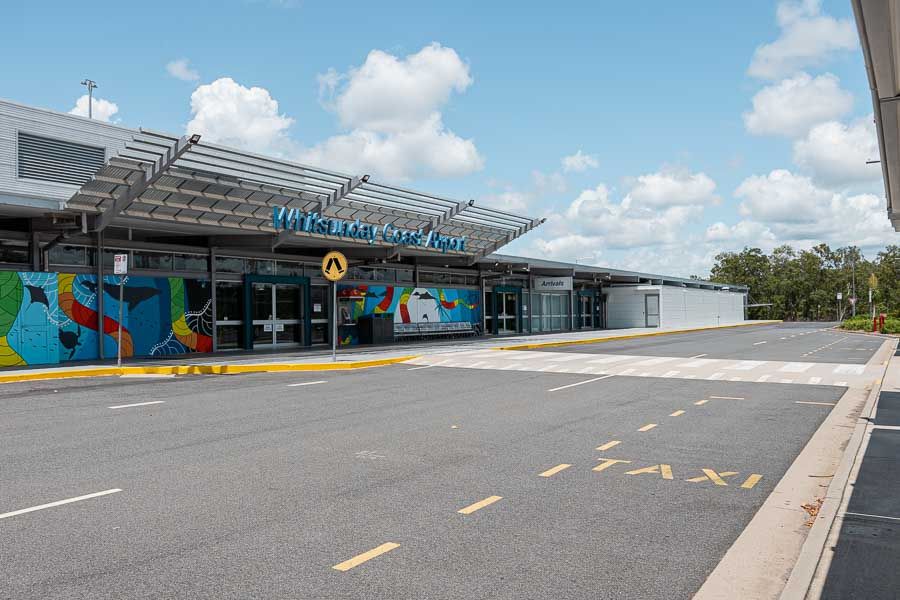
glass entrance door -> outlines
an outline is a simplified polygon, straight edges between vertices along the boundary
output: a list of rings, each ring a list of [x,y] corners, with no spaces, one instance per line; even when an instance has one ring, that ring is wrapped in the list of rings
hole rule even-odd
[[[301,290],[298,284],[257,283],[252,283],[252,312],[253,340],[255,348],[298,345],[303,343],[302,310]]]
[[[585,329],[592,328],[593,324],[592,320],[594,299],[592,296],[579,296],[579,324],[580,328]]]
[[[518,309],[517,294],[514,292],[496,292],[497,297],[498,321],[498,333],[502,334],[507,333],[514,333],[518,331]]]
[[[647,294],[645,297],[645,305],[646,327],[659,327],[660,323],[659,298],[659,294]]]

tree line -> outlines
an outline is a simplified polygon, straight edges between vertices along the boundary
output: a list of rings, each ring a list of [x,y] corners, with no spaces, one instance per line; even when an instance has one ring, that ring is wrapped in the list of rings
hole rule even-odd
[[[771,305],[748,308],[748,317],[752,319],[781,319],[793,321],[817,320],[822,321],[843,320],[852,314],[850,300],[853,296],[855,280],[856,315],[870,315],[869,288],[873,287],[873,302],[877,312],[900,317],[900,245],[889,245],[870,260],[855,246],[832,249],[826,244],[820,244],[808,250],[796,250],[788,245],[779,246],[768,255],[758,248],[745,247],[741,252],[724,252],[717,255],[709,277],[714,282],[746,285],[750,287],[748,304]],[[842,300],[836,299],[840,292]]]

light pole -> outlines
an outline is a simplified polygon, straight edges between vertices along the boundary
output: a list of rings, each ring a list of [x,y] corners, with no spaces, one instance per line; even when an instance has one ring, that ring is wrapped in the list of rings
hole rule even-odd
[[[84,79],[81,83],[81,85],[87,86],[89,99],[88,108],[88,116],[90,120],[92,117],[92,97],[93,89],[98,87],[95,81],[88,79]]]

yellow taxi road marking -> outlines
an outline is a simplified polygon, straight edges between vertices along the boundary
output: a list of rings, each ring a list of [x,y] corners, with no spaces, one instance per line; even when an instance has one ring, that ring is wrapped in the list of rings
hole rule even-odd
[[[604,451],[616,446],[617,445],[621,443],[621,441],[617,440],[612,440],[602,445],[597,447],[596,450],[600,451]]]
[[[795,403],[800,404],[816,405],[829,406],[834,406],[837,404],[835,403],[824,402],[804,401],[795,401]]]
[[[658,425],[654,423],[650,423],[646,425],[645,425],[637,430],[637,431],[641,432],[645,432],[650,430],[656,427]]]
[[[572,466],[571,464],[560,464],[543,472],[538,475],[541,477],[550,477],[557,473],[566,469]]]
[[[0,519],[3,519],[45,509],[85,500],[99,497],[121,492],[121,489],[116,488],[80,496],[57,501],[5,513],[0,514]]]
[[[701,406],[707,403],[708,401],[708,399],[703,399],[705,400],[701,400],[694,402],[695,405],[700,406]]]
[[[687,479],[688,482],[695,482],[712,481],[717,485],[727,486],[727,484],[722,478],[733,476],[738,474],[738,472],[729,471],[725,471],[718,473],[711,469],[702,469],[705,474],[702,476]]]
[[[622,463],[625,464],[631,463],[631,461],[627,460],[610,459],[600,458],[603,462],[592,469],[592,471],[600,472],[616,464]]]
[[[686,411],[682,410],[677,410],[669,415],[672,417],[677,417],[682,415],[685,414]]]
[[[598,377],[587,380],[566,385],[554,388],[548,390],[548,392],[553,392],[573,387],[578,386],[608,378],[614,375],[606,375],[604,376]]]
[[[478,502],[477,502],[457,511],[458,513],[467,515],[472,513],[483,508],[492,504],[502,499],[502,496],[490,496]]]
[[[656,473],[661,475],[663,479],[673,480],[673,476],[671,466],[667,464],[658,464],[626,472],[625,475],[633,475],[649,473]]]
[[[321,380],[318,381],[313,381],[305,382],[290,384],[289,383],[287,387],[293,387],[313,385],[317,385],[327,383],[327,381]]]
[[[152,405],[158,404],[165,403],[165,401],[157,400],[159,401],[152,401],[137,403],[128,404],[111,406],[107,407],[110,409],[117,409],[133,407]]]
[[[751,474],[744,482],[740,487],[744,489],[751,489],[762,479],[762,475],[758,474]]]
[[[394,549],[401,545],[393,542],[388,542],[366,552],[333,566],[333,569],[344,572]]]
[[[744,400],[747,398],[743,397],[739,397],[719,396],[712,395],[708,397],[711,399],[738,400]]]

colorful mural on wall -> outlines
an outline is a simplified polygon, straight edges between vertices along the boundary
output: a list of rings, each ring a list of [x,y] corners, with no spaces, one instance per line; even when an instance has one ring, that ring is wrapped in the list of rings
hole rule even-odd
[[[116,356],[117,350],[119,276],[104,276],[104,316],[98,315],[97,276],[60,273],[0,272],[0,366],[51,364],[63,361],[97,359],[101,322],[105,357]],[[212,323],[211,290],[208,281],[177,278],[154,278],[125,276],[123,291],[122,356],[154,356],[191,352],[208,352],[212,350]]]
[[[354,322],[364,316],[388,313],[393,313],[394,323],[462,322],[482,323],[482,310],[479,291],[470,289],[397,287],[382,285],[338,286],[339,307],[349,313],[343,316]],[[352,328],[341,328],[340,337],[340,345],[352,345],[358,343]]]

